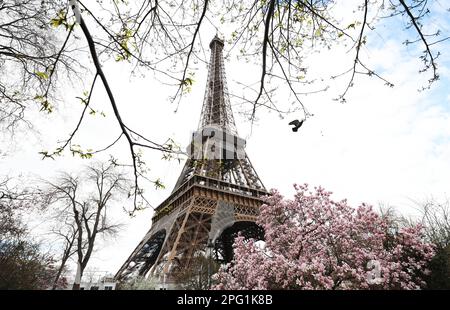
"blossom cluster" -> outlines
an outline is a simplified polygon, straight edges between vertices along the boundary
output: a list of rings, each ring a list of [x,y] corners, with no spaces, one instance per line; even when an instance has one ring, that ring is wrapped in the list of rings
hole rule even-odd
[[[265,242],[254,240],[246,240],[241,236],[235,239],[233,261],[220,269],[215,276],[215,289],[420,289],[424,284],[422,278],[428,272],[426,267],[434,254],[433,246],[423,241],[423,228],[419,225],[399,228],[392,225],[392,219],[375,213],[370,205],[362,204],[356,208],[349,206],[346,200],[338,201],[331,200],[331,193],[320,187],[310,190],[307,184],[295,185],[296,193],[293,200],[287,200],[278,192],[273,189],[272,194],[261,208],[257,223],[265,229]]]

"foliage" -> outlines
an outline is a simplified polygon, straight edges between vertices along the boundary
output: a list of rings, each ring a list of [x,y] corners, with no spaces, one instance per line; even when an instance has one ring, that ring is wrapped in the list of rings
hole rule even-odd
[[[423,241],[423,229],[421,225],[398,228],[390,224],[391,220],[376,213],[366,203],[352,209],[345,200],[335,201],[330,198],[331,194],[320,187],[311,192],[306,184],[297,186],[294,200],[286,200],[276,190],[261,208],[258,222],[265,230],[265,247],[257,246],[253,240],[246,242],[241,236],[236,239],[234,247],[235,255],[231,264],[222,268],[215,277],[218,283],[214,288],[221,289],[418,289],[425,286],[424,277],[428,272],[426,268],[434,253],[433,245]]]
[[[48,289],[53,285],[56,274],[56,262],[52,255],[42,251],[40,244],[31,238],[26,226],[23,224],[18,211],[23,203],[17,196],[11,193],[7,199],[0,195],[0,289],[25,289],[29,290],[42,289]],[[55,284],[55,288],[64,288],[67,284],[65,277],[60,277]],[[18,198],[16,200],[11,198]]]
[[[55,260],[51,255],[42,252],[38,243],[30,241],[29,236],[25,235],[11,239],[4,239],[0,236],[0,289],[24,289],[28,290],[41,289],[47,289],[52,286],[56,275]],[[57,288],[63,288],[67,286],[67,280],[62,276],[56,285]]]
[[[441,289],[450,290],[450,244],[446,248],[438,248],[435,255],[429,264],[430,274],[426,276],[425,280],[427,284],[427,289]]]
[[[436,201],[432,199],[421,204],[420,206],[423,213],[422,222],[424,226],[427,240],[435,245],[436,249],[436,254],[431,261],[429,265],[430,273],[426,278],[427,286],[428,289],[450,289],[450,205],[448,200],[443,202]]]
[[[212,275],[217,272],[219,268],[219,264],[212,259],[200,254],[193,257],[190,264],[188,268],[184,268],[180,271],[173,272],[173,276],[175,283],[178,287],[182,289],[199,290],[203,290],[211,288]]]

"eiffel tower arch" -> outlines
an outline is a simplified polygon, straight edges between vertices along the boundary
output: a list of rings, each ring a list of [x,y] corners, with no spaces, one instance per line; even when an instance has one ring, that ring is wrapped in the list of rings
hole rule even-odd
[[[115,278],[119,281],[131,279],[136,276],[159,275],[170,276],[174,271],[189,267],[197,253],[205,253],[208,242],[214,245],[214,258],[220,262],[229,262],[232,257],[232,242],[239,232],[249,238],[263,238],[263,231],[255,222],[264,196],[269,195],[245,152],[245,140],[238,136],[229,98],[225,75],[223,53],[224,41],[215,36],[210,44],[211,53],[206,88],[198,130],[194,133],[188,149],[189,156],[170,196],[156,208],[150,229],[116,274]]]

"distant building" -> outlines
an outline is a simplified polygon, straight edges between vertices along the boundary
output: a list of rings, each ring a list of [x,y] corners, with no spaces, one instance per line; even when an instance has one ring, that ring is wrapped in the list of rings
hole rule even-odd
[[[115,290],[116,284],[113,278],[114,277],[106,276],[101,278],[97,281],[83,282],[80,285],[80,290]]]

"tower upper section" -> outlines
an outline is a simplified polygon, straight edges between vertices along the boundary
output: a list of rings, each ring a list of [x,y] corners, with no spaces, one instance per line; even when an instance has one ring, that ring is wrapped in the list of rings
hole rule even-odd
[[[207,83],[199,125],[199,129],[211,125],[215,125],[232,134],[237,135],[237,131],[231,107],[227,85],[224,64],[223,53],[224,41],[216,35],[213,39],[210,44],[211,53],[209,65]]]

